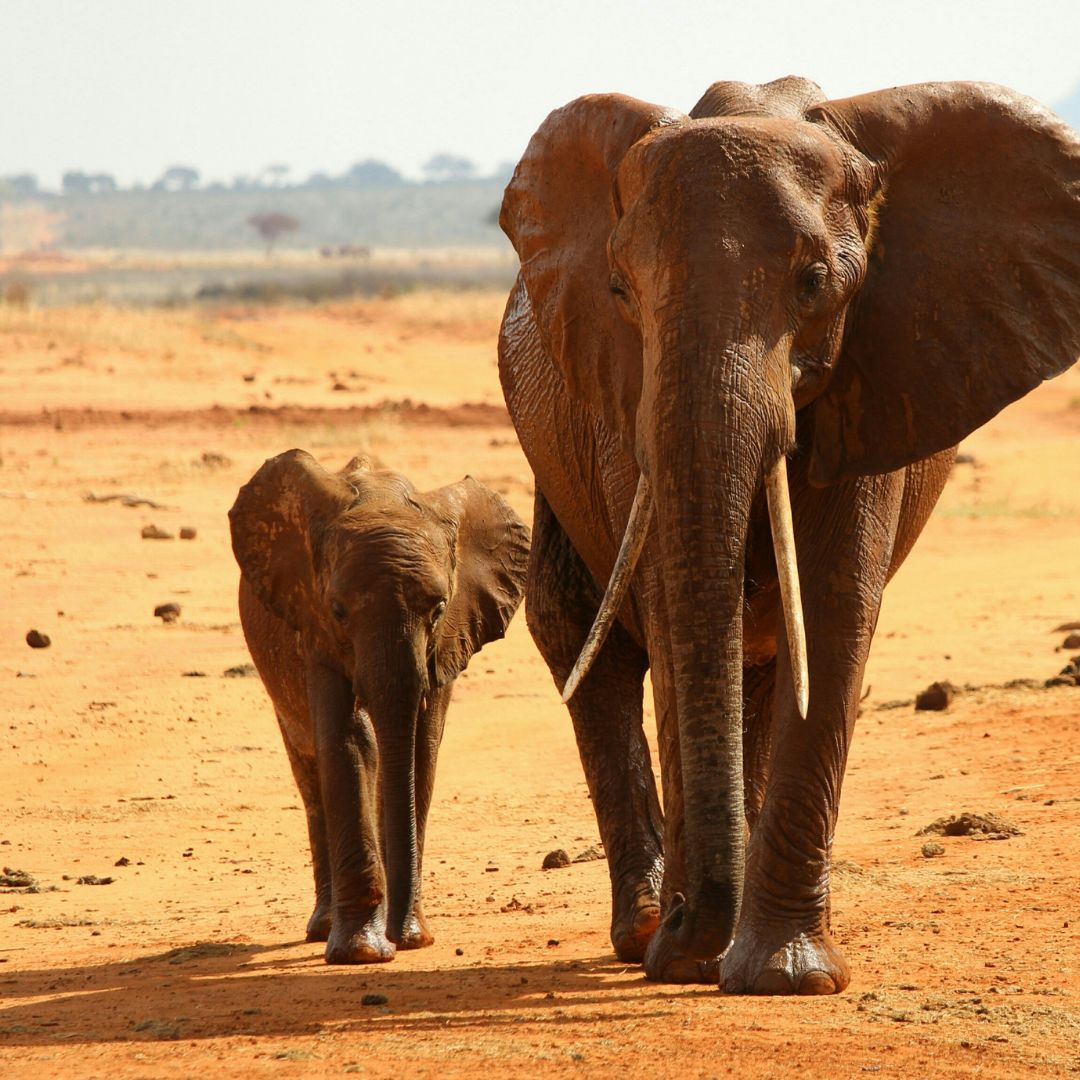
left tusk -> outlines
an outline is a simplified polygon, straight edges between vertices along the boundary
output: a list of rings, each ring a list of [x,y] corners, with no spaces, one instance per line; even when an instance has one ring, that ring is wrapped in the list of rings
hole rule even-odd
[[[633,572],[647,536],[653,508],[652,489],[643,471],[640,476],[624,534],[608,586],[582,650],[564,685],[562,703],[567,704],[598,654],[615,619],[631,583]]]
[[[806,637],[799,581],[789,489],[785,456],[781,456],[766,475],[766,490],[775,557],[777,567],[797,705],[800,716],[806,720],[808,709],[809,682]]]

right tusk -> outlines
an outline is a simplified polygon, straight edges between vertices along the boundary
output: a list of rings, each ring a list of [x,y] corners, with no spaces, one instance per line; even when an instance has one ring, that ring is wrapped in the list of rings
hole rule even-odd
[[[806,637],[799,581],[786,463],[786,457],[781,456],[766,476],[767,499],[788,642],[797,705],[800,716],[807,719],[809,685]]]
[[[630,584],[635,566],[647,536],[653,508],[651,488],[645,474],[641,473],[618,555],[605,594],[583,648],[564,686],[562,700],[564,704],[569,701],[596,658],[617,615]]]

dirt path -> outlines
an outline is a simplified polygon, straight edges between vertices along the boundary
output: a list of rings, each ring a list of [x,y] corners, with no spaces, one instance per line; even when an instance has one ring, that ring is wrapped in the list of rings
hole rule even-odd
[[[0,407],[10,413],[37,412],[55,391],[66,409],[147,409],[157,418],[0,425],[0,643],[0,684],[8,687],[0,740],[0,865],[30,872],[45,891],[0,894],[0,1066],[5,1074],[44,1077],[446,1076],[851,1077],[1057,1076],[1080,1070],[1080,688],[987,690],[964,693],[945,714],[879,708],[942,677],[974,685],[1050,677],[1069,659],[1053,627],[1080,616],[1077,528],[1080,512],[1080,374],[1075,369],[974,435],[925,536],[889,590],[866,682],[870,687],[848,774],[836,846],[834,926],[855,971],[850,990],[835,999],[735,999],[704,988],[657,987],[613,959],[607,935],[609,890],[602,860],[544,873],[540,861],[554,847],[575,855],[598,840],[568,720],[520,617],[460,680],[440,761],[424,881],[437,944],[376,968],[329,968],[302,936],[312,897],[303,816],[261,682],[222,674],[248,659],[238,624],[225,513],[238,487],[267,456],[298,444],[335,467],[361,447],[428,488],[472,473],[501,490],[526,519],[531,515],[531,475],[510,430],[481,409],[456,427],[379,410],[352,417],[324,375],[349,356],[383,356],[377,394],[345,399],[366,407],[390,397],[452,409],[464,401],[499,405],[492,356],[496,301],[464,310],[438,298],[345,319],[340,311],[244,312],[245,341],[218,341],[237,314],[104,312],[85,326],[87,364],[68,386],[48,356],[62,323],[65,349],[79,349],[78,313],[26,313],[0,327]],[[925,859],[917,830],[946,813],[998,813],[1023,831],[1007,841],[943,837],[944,856]],[[263,343],[267,377],[311,378],[285,412],[247,416],[249,339]],[[167,509],[83,501],[88,491],[147,495]],[[196,540],[141,540],[142,525],[196,527]],[[416,364],[404,374],[381,346],[405,333]],[[181,621],[166,627],[151,612],[166,600],[182,604]],[[32,651],[23,641],[30,627],[51,635],[52,648]],[[232,411],[226,425],[198,420],[216,403]],[[444,355],[468,375],[456,397]],[[210,364],[212,386],[188,376],[199,363]],[[84,875],[114,878],[110,885],[78,884]],[[385,994],[386,1004],[362,1005],[363,994]]]

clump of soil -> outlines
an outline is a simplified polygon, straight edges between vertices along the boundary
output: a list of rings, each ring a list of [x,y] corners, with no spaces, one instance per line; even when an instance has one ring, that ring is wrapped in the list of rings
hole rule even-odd
[[[174,538],[172,533],[153,524],[142,527],[141,534],[142,539],[147,539],[170,540]]]
[[[939,857],[945,855],[945,849],[943,845],[935,842],[927,842],[922,845],[921,851],[923,856],[927,858]]]
[[[1069,664],[1056,676],[1046,681],[1046,687],[1065,686],[1075,686],[1080,685],[1080,656],[1075,656],[1070,659]]]
[[[180,539],[185,540],[192,540],[196,538],[197,534],[196,528],[187,526],[181,528],[180,533]]]
[[[977,814],[966,811],[959,815],[951,815],[937,819],[916,833],[916,836],[932,835],[943,836],[980,836],[990,839],[1006,839],[1011,836],[1024,835],[1019,827],[992,813]]]
[[[550,852],[545,857],[542,864],[542,869],[547,870],[562,868],[569,866],[571,861],[565,850],[559,849]]]
[[[181,606],[175,602],[169,602],[155,607],[154,612],[154,616],[162,619],[163,623],[169,624],[175,622],[179,619],[181,612]]]
[[[915,702],[915,710],[920,711],[942,711],[948,708],[956,694],[956,689],[951,682],[946,680],[934,683],[916,697]]]
[[[574,863],[581,863],[602,860],[607,857],[594,846],[590,846],[577,855],[572,861]]]
[[[35,629],[31,629],[26,636],[26,642],[31,648],[38,649],[48,648],[51,644],[51,638]]]
[[[224,671],[222,676],[232,678],[258,678],[258,672],[254,665],[250,663],[245,663],[228,668]]]
[[[37,881],[29,872],[4,866],[0,879],[0,886],[7,888],[32,888],[38,885]]]
[[[85,875],[77,878],[77,883],[84,885],[105,885],[112,884],[114,880],[112,877],[99,877],[96,875]]]

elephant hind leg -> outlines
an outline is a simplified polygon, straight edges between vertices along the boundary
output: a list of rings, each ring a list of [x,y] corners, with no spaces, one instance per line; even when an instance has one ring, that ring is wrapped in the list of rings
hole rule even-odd
[[[659,893],[663,871],[663,820],[643,725],[642,704],[644,675],[648,667],[648,655],[617,622],[569,705],[579,752],[607,856],[612,888],[611,940],[620,961],[640,962],[660,919]],[[537,488],[526,604],[528,627],[560,690],[573,666],[593,622],[603,594]]]
[[[306,938],[308,942],[326,941],[329,937],[332,925],[331,907],[332,887],[327,828],[316,761],[313,755],[304,753],[295,747],[290,737],[289,726],[280,714],[276,713],[294,777],[305,808],[316,893],[315,907],[307,925]]]

